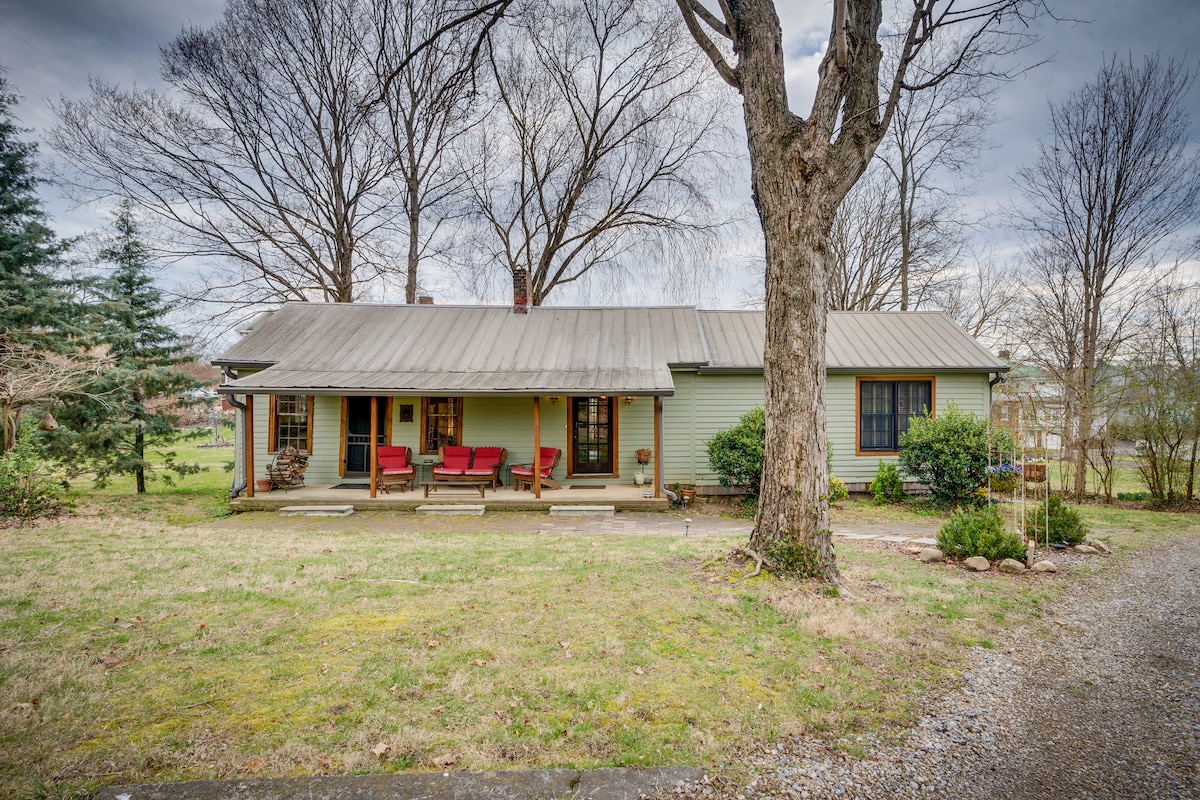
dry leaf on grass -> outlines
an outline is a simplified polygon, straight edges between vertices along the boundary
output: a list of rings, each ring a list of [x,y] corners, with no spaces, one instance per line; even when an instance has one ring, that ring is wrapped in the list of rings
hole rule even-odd
[[[471,666],[481,667],[485,666],[488,662],[482,659],[474,659],[469,662]]]
[[[433,648],[439,647],[441,643],[438,640],[432,639],[427,642],[428,647]]]
[[[445,769],[456,764],[456,757],[452,754],[444,754],[434,758],[432,763],[439,769]]]
[[[391,745],[381,741],[374,746],[371,752],[380,758],[381,760],[386,758],[387,754],[391,752]]]
[[[558,641],[559,646],[565,649],[569,648],[571,643],[567,641]]]
[[[644,675],[645,671],[639,666],[634,668],[634,673],[638,675]]]
[[[96,663],[100,664],[106,669],[110,669],[123,666],[137,659],[136,654],[124,658],[114,651],[98,659]]]
[[[243,770],[250,773],[256,773],[261,770],[265,763],[262,758],[256,758],[243,766]]]

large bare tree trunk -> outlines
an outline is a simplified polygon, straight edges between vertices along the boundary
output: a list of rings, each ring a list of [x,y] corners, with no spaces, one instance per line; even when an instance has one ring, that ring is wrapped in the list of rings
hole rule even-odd
[[[776,246],[767,248],[766,346],[764,351],[766,427],[764,463],[772,465],[771,473],[764,473],[751,547],[777,560],[802,560],[803,568],[833,579],[837,574],[830,534],[825,422],[825,380],[826,298],[825,261],[828,225],[814,216],[810,206],[797,202],[773,209],[760,201],[764,229]],[[799,192],[789,193],[799,201]]]
[[[775,568],[839,581],[829,534],[827,446],[825,426],[826,316],[831,225],[838,206],[865,170],[888,127],[902,92],[935,86],[960,69],[972,53],[1003,53],[1007,47],[988,36],[1019,11],[1025,0],[990,0],[953,8],[939,0],[917,0],[897,57],[897,70],[881,88],[879,30],[882,19],[882,0],[835,0],[829,50],[821,62],[811,113],[803,119],[790,111],[787,98],[781,27],[772,0],[721,0],[719,17],[698,0],[676,0],[691,34],[722,78],[742,94],[755,200],[766,240],[765,453],[756,524],[749,544]],[[939,29],[958,26],[965,29],[961,47],[944,62],[921,72],[914,83],[906,82],[905,70]],[[726,60],[726,51],[737,57],[734,65]]]
[[[808,126],[789,113],[782,83],[782,33],[772,2],[737,2],[733,9],[738,30],[755,31],[741,51],[739,67],[752,169],[752,184],[766,243],[766,336],[764,352],[766,431],[763,478],[751,547],[781,567],[830,579],[838,577],[830,536],[824,395],[826,378],[827,261],[833,213],[842,197],[865,168],[869,153],[841,166],[828,142],[806,136]],[[818,164],[824,167],[822,176],[813,174]]]

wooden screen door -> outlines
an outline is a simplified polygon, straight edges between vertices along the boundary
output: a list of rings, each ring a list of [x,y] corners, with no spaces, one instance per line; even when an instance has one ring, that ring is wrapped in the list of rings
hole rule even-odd
[[[601,396],[597,397],[571,397],[572,438],[570,470],[572,475],[614,475],[614,453],[616,444],[615,413],[615,396]]]
[[[345,397],[345,463],[344,476],[359,476],[369,474],[371,415],[371,397]],[[386,445],[386,426],[388,402],[386,397],[379,397],[378,401],[377,414],[378,418],[377,441],[379,445]]]

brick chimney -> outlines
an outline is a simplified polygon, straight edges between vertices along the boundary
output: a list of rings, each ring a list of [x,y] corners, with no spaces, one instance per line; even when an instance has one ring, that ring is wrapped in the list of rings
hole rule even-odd
[[[513,273],[513,313],[518,314],[527,314],[530,302],[530,280],[528,271],[524,269],[516,269]]]

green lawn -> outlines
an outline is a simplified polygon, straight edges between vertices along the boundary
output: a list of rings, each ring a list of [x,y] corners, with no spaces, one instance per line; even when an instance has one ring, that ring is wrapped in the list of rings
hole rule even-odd
[[[955,679],[961,659],[974,647],[989,647],[1004,626],[1040,624],[1041,608],[1072,575],[1018,578],[921,565],[906,553],[838,544],[839,563],[857,598],[830,597],[818,586],[745,576],[745,565],[727,560],[735,539],[537,534],[533,516],[494,515],[469,522],[381,512],[337,520],[282,519],[268,513],[222,517],[228,474],[219,469],[227,450],[207,454],[216,470],[139,498],[117,484],[102,492],[75,491],[76,514],[41,526],[0,530],[0,795],[22,797],[84,796],[109,783],[430,769],[433,759],[452,754],[459,769],[640,764],[722,765],[730,755],[800,730],[840,734],[909,723],[919,714],[919,692]],[[1190,516],[1088,508],[1085,513],[1103,537],[1125,550],[1199,529]],[[928,512],[882,510],[860,501],[835,510],[836,519],[937,520]]]

